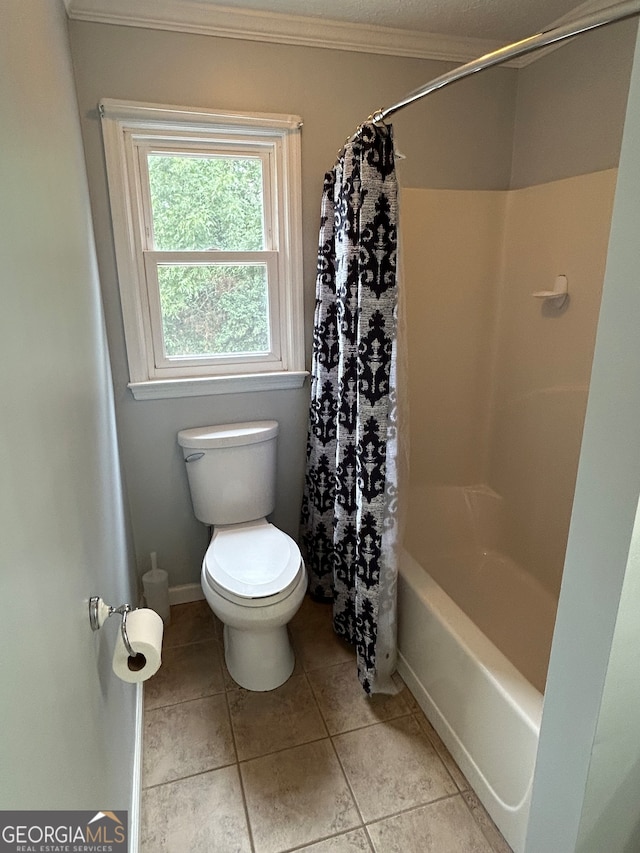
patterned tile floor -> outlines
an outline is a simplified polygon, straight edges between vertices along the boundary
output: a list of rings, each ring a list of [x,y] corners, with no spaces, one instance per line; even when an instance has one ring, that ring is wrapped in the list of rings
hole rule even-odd
[[[330,608],[306,600],[290,626],[297,664],[291,679],[275,691],[256,694],[237,687],[224,666],[220,626],[204,601],[173,607],[164,643],[163,667],[145,686],[145,713],[141,850],[145,853],[279,853],[302,850],[317,853],[511,853],[508,847],[408,690],[398,678],[399,694],[366,698],[359,685],[352,650],[332,633]]]

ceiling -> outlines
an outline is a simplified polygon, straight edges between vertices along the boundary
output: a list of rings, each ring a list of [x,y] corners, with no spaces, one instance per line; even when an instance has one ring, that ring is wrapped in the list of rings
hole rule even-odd
[[[64,0],[70,18],[122,25],[203,33],[216,36],[427,58],[467,61],[506,44],[613,5],[611,0],[472,0]],[[526,64],[531,59],[525,58],[508,64]]]
[[[221,0],[203,0],[207,4],[329,20],[464,37],[482,38],[503,41],[512,41],[538,32],[580,5],[580,0]]]

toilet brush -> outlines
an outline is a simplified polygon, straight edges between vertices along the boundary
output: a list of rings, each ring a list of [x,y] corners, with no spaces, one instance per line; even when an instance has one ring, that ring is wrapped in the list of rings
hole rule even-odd
[[[142,578],[145,599],[147,607],[155,611],[162,619],[165,626],[169,624],[170,620],[170,612],[168,582],[168,573],[157,566],[157,556],[155,551],[150,554],[151,564],[151,569],[144,574]]]

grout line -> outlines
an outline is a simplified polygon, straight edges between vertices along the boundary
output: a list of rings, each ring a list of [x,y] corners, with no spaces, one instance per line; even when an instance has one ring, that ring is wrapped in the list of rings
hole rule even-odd
[[[240,760],[238,756],[238,745],[236,741],[236,735],[233,726],[233,719],[231,715],[231,709],[229,705],[229,696],[225,692],[225,697],[227,701],[227,712],[229,715],[229,722],[231,726],[231,736],[233,740],[233,746],[236,756],[236,768],[240,782],[240,789],[242,793],[242,805],[244,809],[244,816],[247,823],[247,832],[252,853],[255,853],[255,843],[253,839],[253,830],[251,827],[251,819],[249,815],[249,805],[247,801],[247,793],[244,786],[244,781],[240,767]]]
[[[214,642],[218,645],[222,644],[221,639],[214,635],[212,636],[205,636],[179,643],[173,643],[163,646],[163,651],[167,652],[207,642]]]
[[[321,843],[334,839],[339,839],[349,834],[360,830],[364,830],[367,836],[365,825],[361,826],[357,826],[340,832],[325,836],[323,836],[310,842],[306,842],[300,845],[276,852],[279,853],[296,853],[296,851],[306,850],[315,845]],[[373,848],[370,849],[374,852]]]
[[[328,738],[332,736],[326,719],[319,701],[317,697],[316,692],[306,670],[304,674],[307,681],[313,699],[328,736]]]
[[[225,685],[225,690],[224,694],[233,745],[236,758],[236,767],[240,785],[241,792],[249,842],[252,853],[255,853],[255,846],[244,782],[241,770],[235,730],[229,700],[229,690],[227,690]],[[224,658],[221,662],[223,680],[224,684]]]
[[[325,731],[327,738],[331,736],[326,719],[325,718],[311,682],[306,671],[303,675],[310,692],[311,697],[314,703]]]
[[[361,809],[350,781],[347,773],[344,767],[337,750],[332,736],[329,736],[329,741],[337,760],[350,793],[362,826],[365,826],[365,822],[362,814]]]
[[[355,726],[351,728],[330,733],[330,737],[338,737],[349,734],[379,725],[393,722],[404,718],[413,716],[412,711],[407,711],[392,716]]]
[[[222,765],[200,771],[176,778],[143,787],[143,791],[149,791],[161,787],[165,785],[169,785],[181,782],[185,780],[201,776],[227,768],[237,766],[237,762],[231,762]]]
[[[237,760],[239,765],[244,765],[254,761],[258,761],[264,758],[270,757],[278,754],[303,747],[314,743],[318,743],[330,739],[329,735],[324,735],[320,737],[316,737],[304,742],[280,748],[258,755],[249,758]]]
[[[495,851],[496,849],[489,835],[485,830],[482,824],[475,815],[464,794],[471,794],[476,800],[478,804],[478,809],[485,812],[490,827],[504,843],[509,851],[511,849],[492,819],[480,801],[476,793],[471,788],[466,791],[459,793],[462,799],[475,824],[477,825],[491,850]]]
[[[255,853],[255,844],[253,836],[253,832],[250,818],[244,782],[239,762],[236,766],[240,785],[247,828],[247,832],[251,849],[251,853]]]
[[[193,697],[174,702],[169,703],[166,705],[158,706],[145,710],[145,716],[153,714],[158,711],[162,711],[168,708],[173,708],[179,705],[187,705],[196,702],[200,702],[204,700],[218,696],[226,696],[225,691],[219,691],[201,696]]]
[[[345,660],[337,662],[327,664],[315,667],[307,671],[309,672],[316,672],[322,670],[334,669],[339,667],[354,666],[356,661],[354,656],[353,660]]]
[[[422,717],[430,724],[423,711],[414,711],[413,716],[420,730],[429,742],[448,775],[459,793],[470,790],[469,784],[464,775],[442,741],[435,742],[430,735],[428,730],[421,722]],[[468,787],[461,789],[453,774],[449,769],[447,762],[441,753],[443,747],[447,752],[448,758],[457,769],[462,779],[466,781]],[[437,731],[435,735],[439,738]]]
[[[224,688],[220,690],[215,690],[211,692],[208,692],[200,696],[196,696],[185,699],[175,700],[170,701],[165,704],[157,705],[153,705],[153,707],[145,709],[145,715],[154,711],[161,710],[190,702],[222,695],[226,692]]]
[[[428,732],[421,723],[418,714],[414,712],[412,715],[417,725],[419,730],[431,746],[438,760],[444,769],[448,777],[456,789],[457,793],[462,793],[455,779],[447,766],[447,764],[441,755],[437,746],[430,737]]]
[[[366,837],[371,853],[376,853],[374,844],[373,840],[369,831],[369,825],[365,824],[364,829]]]
[[[462,797],[462,799],[466,808],[475,824],[477,825],[492,851],[494,850],[493,846],[490,841],[483,829],[480,823],[475,816],[471,808],[467,802],[466,798]]]
[[[425,802],[419,803],[413,805],[395,812],[374,819],[365,824],[367,828],[371,826],[399,816],[407,814],[429,806],[459,797],[462,798],[461,792],[457,791],[455,793],[447,794]]]

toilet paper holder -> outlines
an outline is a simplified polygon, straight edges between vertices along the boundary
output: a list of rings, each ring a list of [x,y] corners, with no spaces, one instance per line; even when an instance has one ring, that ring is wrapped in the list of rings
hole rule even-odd
[[[100,629],[108,617],[114,614],[118,614],[122,616],[121,629],[122,636],[125,647],[129,656],[135,658],[137,653],[133,650],[128,637],[126,625],[128,613],[134,609],[128,604],[124,604],[117,608],[108,605],[98,596],[94,596],[89,599],[89,617],[92,630],[96,631]]]

